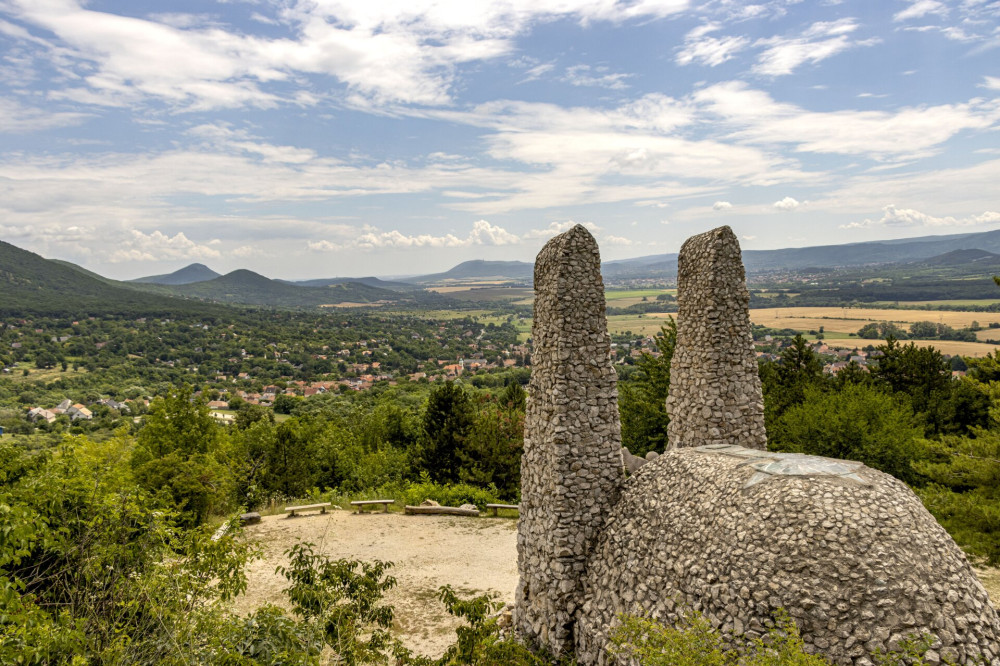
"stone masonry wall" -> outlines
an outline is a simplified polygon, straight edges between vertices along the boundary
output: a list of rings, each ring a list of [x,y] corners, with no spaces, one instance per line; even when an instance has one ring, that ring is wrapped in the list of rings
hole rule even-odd
[[[731,229],[725,226],[690,238],[683,244],[678,261],[678,314],[677,343],[671,365],[671,384],[666,406],[671,419],[668,428],[668,439],[671,448],[698,446],[712,444],[733,444],[755,449],[766,449],[762,391],[754,351],[748,310],[749,298],[739,244]]]
[[[629,478],[588,563],[585,600],[577,620],[577,660],[581,666],[631,663],[608,655],[608,636],[621,612],[647,616],[671,626],[691,611],[698,611],[725,635],[761,636],[776,611],[784,608],[797,624],[807,651],[823,655],[836,666],[873,666],[877,652],[897,648],[907,635],[930,633],[936,638],[926,663],[1000,665],[1000,619],[962,551],[904,483],[859,463],[722,445],[671,450],[645,465]]]
[[[624,477],[617,401],[616,374],[612,365],[605,310],[605,298],[597,243],[585,228],[579,225],[549,241],[536,258],[532,366],[526,413],[517,550],[519,578],[513,624],[529,642],[557,654],[572,652],[575,641],[575,617],[582,603],[582,583],[589,554],[611,508],[617,502]]]

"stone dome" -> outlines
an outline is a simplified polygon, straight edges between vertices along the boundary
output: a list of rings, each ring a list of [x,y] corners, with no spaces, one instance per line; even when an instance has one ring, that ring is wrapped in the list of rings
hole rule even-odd
[[[650,615],[669,624],[689,610],[699,611],[724,633],[759,636],[776,609],[783,608],[796,620],[808,650],[823,654],[834,663],[855,666],[869,665],[876,650],[894,648],[902,637],[927,632],[938,637],[929,658],[950,658],[966,663],[1000,664],[1000,620],[963,553],[904,483],[859,463],[795,454],[783,454],[720,444],[671,451],[642,466],[624,485],[621,499],[614,505],[589,557],[577,627],[577,654],[581,663],[607,663],[607,632],[621,612]]]

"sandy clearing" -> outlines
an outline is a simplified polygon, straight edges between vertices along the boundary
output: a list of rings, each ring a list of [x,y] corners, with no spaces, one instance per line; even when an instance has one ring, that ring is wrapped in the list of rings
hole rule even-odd
[[[422,654],[437,657],[454,641],[454,629],[460,624],[447,614],[435,595],[440,586],[450,584],[464,595],[494,592],[505,602],[512,602],[517,581],[516,520],[509,518],[468,518],[374,513],[359,515],[341,509],[324,514],[309,514],[299,517],[265,516],[260,524],[246,528],[246,533],[261,545],[264,557],[248,566],[249,587],[247,593],[235,601],[237,612],[247,612],[268,601],[285,607],[283,591],[286,580],[275,572],[276,566],[288,564],[284,552],[300,540],[314,543],[317,551],[334,559],[391,560],[396,565],[390,570],[399,583],[386,599],[396,610],[396,630],[404,644]]]

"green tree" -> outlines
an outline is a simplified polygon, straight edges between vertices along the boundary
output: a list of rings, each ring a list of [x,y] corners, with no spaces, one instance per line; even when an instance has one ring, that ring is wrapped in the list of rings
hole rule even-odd
[[[663,326],[654,341],[659,352],[657,356],[644,352],[637,362],[637,371],[631,374],[628,380],[619,382],[619,408],[622,430],[622,442],[634,455],[643,456],[649,451],[663,452],[667,446],[667,428],[669,421],[665,406],[670,384],[670,366],[676,344],[676,322],[669,316],[667,324]]]
[[[421,453],[420,457],[422,466],[435,482],[453,482],[458,480],[461,463],[459,453],[465,445],[470,432],[475,423],[475,414],[471,400],[463,388],[451,380],[433,388],[428,398],[422,421]]]
[[[876,349],[881,355],[875,365],[869,368],[873,379],[894,392],[909,395],[915,412],[927,412],[932,403],[932,398],[945,398],[950,388],[951,376],[950,368],[940,352],[931,347],[918,347],[912,342],[903,346],[894,338],[890,336],[883,345],[879,345]]]
[[[948,435],[936,440],[920,440],[924,459],[914,464],[917,471],[932,482],[918,491],[926,506],[962,547],[973,557],[984,559],[990,566],[1000,565],[1000,432],[978,428],[973,430],[973,437]]]
[[[773,450],[798,452],[826,457],[859,461],[912,484],[917,478],[911,464],[918,452],[915,441],[924,434],[907,405],[890,395],[872,387],[861,385],[848,385],[838,392],[827,392],[816,386],[805,389],[803,402],[790,408],[780,416],[769,430],[769,447]]]
[[[138,434],[131,460],[136,479],[142,487],[170,501],[182,514],[186,523],[201,524],[211,512],[221,512],[229,507],[232,497],[232,476],[221,461],[225,456],[225,433],[212,417],[204,401],[193,397],[190,387],[184,386],[153,402]]]

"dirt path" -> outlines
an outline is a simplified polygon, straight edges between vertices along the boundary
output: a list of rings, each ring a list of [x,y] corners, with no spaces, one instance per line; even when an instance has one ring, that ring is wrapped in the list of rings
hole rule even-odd
[[[237,611],[246,612],[266,602],[286,606],[282,592],[287,581],[275,572],[275,566],[288,564],[284,552],[297,542],[313,542],[317,551],[335,559],[385,560],[396,563],[391,572],[399,583],[386,599],[395,607],[398,635],[408,647],[428,656],[439,656],[454,639],[454,628],[458,625],[435,597],[439,587],[448,583],[463,594],[497,593],[502,601],[512,602],[517,581],[516,520],[508,518],[468,518],[374,513],[361,515],[337,509],[324,515],[310,514],[301,517],[265,516],[260,524],[247,528],[247,533],[261,544],[265,556],[248,567],[249,589],[236,603]]]

